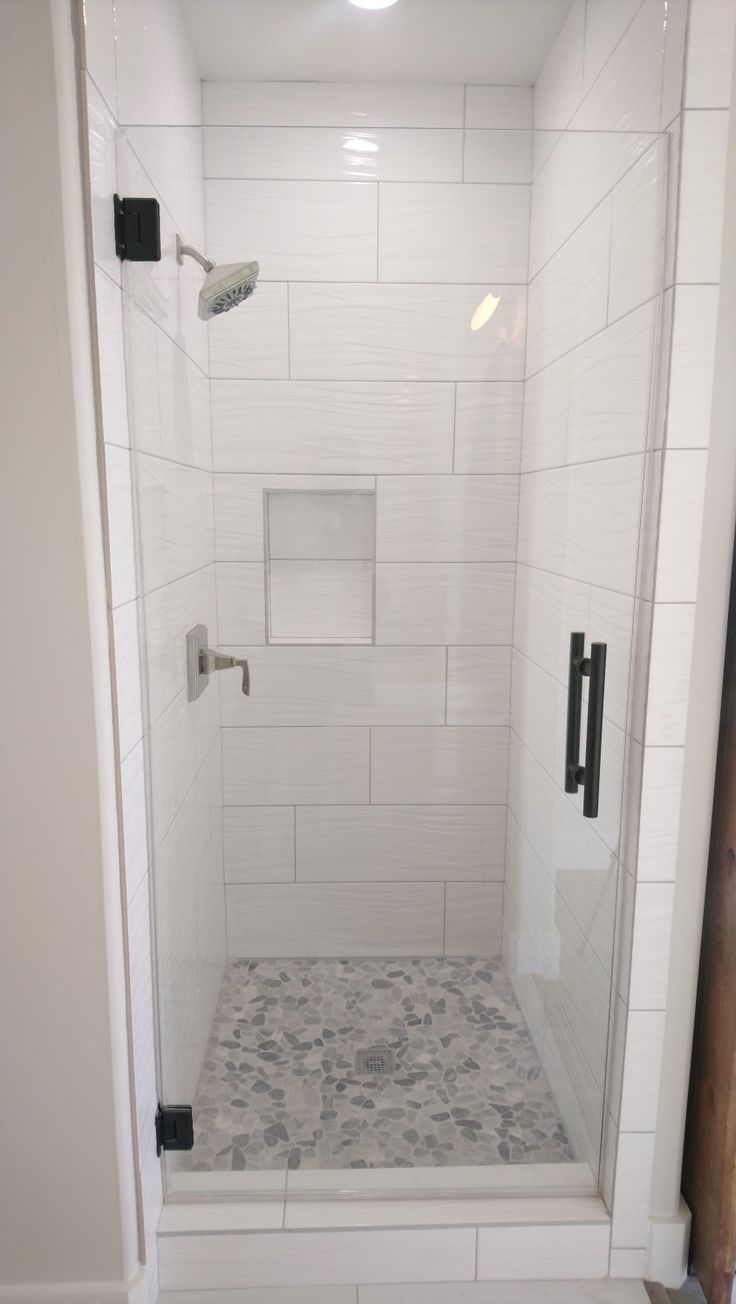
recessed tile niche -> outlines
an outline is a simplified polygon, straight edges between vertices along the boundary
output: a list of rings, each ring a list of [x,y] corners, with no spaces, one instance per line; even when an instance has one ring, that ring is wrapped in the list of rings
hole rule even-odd
[[[371,644],[374,640],[375,543],[375,492],[278,490],[265,492],[266,572],[268,614],[267,637],[270,644]]]

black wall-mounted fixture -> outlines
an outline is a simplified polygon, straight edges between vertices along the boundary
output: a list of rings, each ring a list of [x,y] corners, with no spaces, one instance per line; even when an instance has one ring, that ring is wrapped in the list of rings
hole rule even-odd
[[[158,200],[151,198],[122,198],[115,193],[114,200],[115,242],[117,256],[123,260],[138,261],[159,261],[161,257],[160,238],[160,213]]]
[[[580,785],[584,787],[583,815],[588,818],[596,818],[598,814],[607,644],[592,642],[590,658],[584,656],[585,635],[581,632],[572,632],[570,638],[565,768],[565,792],[576,793]],[[582,682],[584,677],[590,677],[586,739],[586,750],[584,766],[579,761],[582,702]]]
[[[191,1150],[194,1144],[193,1123],[193,1114],[191,1106],[163,1106],[159,1104],[155,1119],[156,1144],[157,1156],[160,1156],[162,1150]]]

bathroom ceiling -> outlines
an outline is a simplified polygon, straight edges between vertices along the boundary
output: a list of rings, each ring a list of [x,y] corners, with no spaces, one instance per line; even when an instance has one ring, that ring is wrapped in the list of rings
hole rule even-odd
[[[401,0],[388,10],[369,11],[356,8],[346,0],[205,0],[179,0],[204,80],[286,80],[455,82],[533,85],[570,7],[571,0]]]

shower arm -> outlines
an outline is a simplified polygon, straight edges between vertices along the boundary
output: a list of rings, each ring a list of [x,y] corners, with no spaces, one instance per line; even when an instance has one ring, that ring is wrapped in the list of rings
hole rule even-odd
[[[178,233],[176,236],[176,250],[177,262],[181,264],[185,256],[192,257],[203,268],[205,272],[209,272],[214,269],[215,263],[210,260],[193,247],[184,243]]]

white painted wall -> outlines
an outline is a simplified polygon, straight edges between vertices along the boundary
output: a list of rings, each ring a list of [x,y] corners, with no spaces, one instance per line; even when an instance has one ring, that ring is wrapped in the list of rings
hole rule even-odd
[[[138,1270],[125,1014],[121,914],[114,785],[112,711],[83,232],[71,8],[40,0],[10,0],[0,12],[0,154],[2,226],[12,239],[12,256],[3,263],[0,323],[4,369],[0,390],[2,530],[1,588],[5,653],[0,705],[3,727],[0,827],[3,899],[0,921],[1,1080],[0,1295],[7,1299],[80,1295],[122,1299]]]

